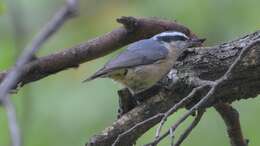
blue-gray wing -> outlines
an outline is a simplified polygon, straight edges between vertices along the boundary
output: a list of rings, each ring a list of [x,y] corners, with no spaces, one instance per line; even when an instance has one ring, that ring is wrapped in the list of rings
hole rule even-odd
[[[166,58],[168,51],[162,44],[156,41],[149,39],[145,39],[147,40],[142,40],[134,43],[129,46],[125,51],[121,53],[115,58],[109,61],[103,68],[98,71],[91,77],[90,76],[90,80],[108,73],[114,70],[125,68],[129,68],[141,65],[145,65],[150,64],[159,60]]]
[[[156,61],[164,58],[167,56],[168,50],[160,43],[150,39],[146,39],[148,40],[142,40],[134,43],[129,46],[125,51],[120,54],[114,59],[113,59],[107,63],[104,67],[105,70],[117,69],[134,67],[134,66],[150,64]]]

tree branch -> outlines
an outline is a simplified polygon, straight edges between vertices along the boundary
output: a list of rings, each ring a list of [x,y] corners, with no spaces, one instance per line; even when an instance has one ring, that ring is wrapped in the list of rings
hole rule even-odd
[[[18,82],[21,85],[27,84],[27,83],[42,79],[42,78],[70,68],[77,67],[82,63],[101,57],[110,53],[128,44],[136,41],[142,39],[148,38],[160,32],[171,30],[181,31],[189,36],[195,36],[188,28],[175,22],[164,20],[152,19],[144,18],[124,17],[120,17],[117,21],[125,26],[114,30],[111,32],[76,46],[57,53],[51,54],[47,56],[41,57],[35,60],[24,65],[21,71],[22,74]],[[6,75],[9,71],[0,73],[0,82],[4,79]]]
[[[230,142],[231,146],[247,146],[247,141],[248,140],[244,139],[240,125],[239,116],[239,115],[238,111],[228,104],[224,103],[219,103],[214,106],[215,108],[221,116],[225,123],[227,128],[227,132],[230,139]]]
[[[61,8],[40,32],[35,36],[31,43],[25,48],[20,57],[17,61],[15,67],[8,72],[8,73],[1,74],[0,95],[0,100],[1,100],[6,97],[6,96],[9,92],[9,90],[13,88],[19,81],[24,72],[23,72],[25,64],[29,62],[33,57],[35,53],[51,35],[53,35],[64,23],[69,18],[75,14],[75,13],[76,8],[74,8],[75,4],[72,0],[68,0],[67,5]]]
[[[75,13],[77,9],[76,7],[77,3],[77,0],[68,0],[66,5],[59,10],[49,22],[39,33],[26,48],[25,48],[20,57],[17,61],[15,66],[7,73],[3,76],[5,76],[2,80],[0,86],[0,102],[6,110],[7,114],[10,133],[11,138],[12,146],[22,146],[20,132],[16,118],[16,115],[15,108],[9,98],[9,93],[11,89],[19,83],[19,79],[23,74],[23,69],[24,65],[30,61],[33,57],[36,51],[40,49],[40,48],[47,39],[52,35],[63,25],[65,21],[72,17]]]
[[[183,60],[174,67],[177,71],[176,73],[171,73],[165,83],[168,88],[166,89],[162,88],[159,94],[153,96],[141,105],[128,112],[100,134],[93,137],[87,145],[88,146],[94,146],[111,145],[120,134],[135,126],[135,125],[152,117],[160,113],[164,113],[189,94],[192,89],[197,86],[195,82],[197,78],[204,80],[215,80],[222,76],[228,69],[243,49],[247,48],[245,55],[238,64],[232,68],[232,76],[226,81],[222,83],[216,88],[214,94],[210,95],[213,97],[202,107],[210,107],[219,101],[226,102],[232,102],[236,100],[256,97],[260,92],[260,44],[258,40],[260,39],[260,32],[256,32],[236,40],[216,46],[196,48],[190,49],[183,58]],[[123,141],[123,145],[128,146],[132,144],[144,133],[160,121],[162,117],[155,120],[150,121],[145,124],[138,126],[138,130],[132,131],[128,139]],[[193,107],[210,89],[206,88],[196,94],[192,100],[185,104],[185,107]]]
[[[199,100],[196,104],[179,118],[172,126],[169,130],[157,138],[152,142],[151,146],[155,146],[163,139],[170,134],[171,131],[175,132],[176,129],[190,116],[196,111],[202,108],[206,103],[207,105],[210,99],[214,99],[214,95],[221,84],[224,84],[225,82],[226,81],[232,77],[231,74],[237,65],[243,58],[249,49],[257,43],[260,44],[260,39],[253,42],[246,47],[243,48],[240,52],[238,56],[230,66],[223,76],[213,82],[214,83],[211,87],[210,89],[204,97]]]

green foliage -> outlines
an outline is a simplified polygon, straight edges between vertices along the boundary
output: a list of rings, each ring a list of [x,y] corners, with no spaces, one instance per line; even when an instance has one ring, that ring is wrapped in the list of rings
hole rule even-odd
[[[112,57],[115,53],[103,58],[83,64],[76,70],[69,70],[49,77],[42,80],[26,86],[13,99],[16,104],[20,123],[23,133],[25,146],[83,146],[91,136],[98,133],[104,128],[112,123],[116,117],[118,102],[116,92],[120,87],[107,79],[100,79],[84,84],[80,82],[103,65],[105,61]],[[97,0],[81,0],[81,16],[69,22],[53,37],[44,46],[39,53],[40,57],[57,51],[61,49],[70,47],[107,32],[121,25],[116,23],[115,19],[122,16],[156,17],[179,21],[189,27],[200,36],[208,38],[206,44],[211,45],[233,39],[260,28],[259,10],[260,0],[199,0],[195,1],[187,0]],[[228,141],[223,122],[214,110],[210,110],[205,115],[202,121],[183,145],[184,146],[193,146],[208,145],[213,146],[228,145]],[[23,21],[27,32],[23,35],[25,39],[32,37],[39,29],[61,5],[64,1],[39,0],[35,1],[29,0],[21,0],[21,4],[23,12]],[[16,49],[13,34],[14,30],[7,13],[3,13],[5,7],[2,0],[0,1],[0,70],[4,70],[10,67],[14,61]],[[260,134],[256,123],[260,123],[260,118],[255,116],[260,109],[258,104],[260,99],[255,99],[237,103],[236,106],[241,112],[242,126],[251,145],[260,145],[260,141],[258,135]],[[0,108],[0,146],[4,145],[8,145],[9,140],[8,135],[7,124],[4,111]],[[138,141],[138,145],[143,144],[151,140],[154,136],[155,131],[153,129]],[[168,126],[182,113],[178,113],[168,121]],[[160,145],[167,145],[168,139]]]

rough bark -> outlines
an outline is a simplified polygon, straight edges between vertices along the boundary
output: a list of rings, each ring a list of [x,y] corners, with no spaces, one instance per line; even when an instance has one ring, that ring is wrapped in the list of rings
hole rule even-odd
[[[162,89],[159,94],[155,95],[120,118],[100,134],[93,137],[87,145],[88,146],[99,146],[112,145],[119,134],[131,128],[136,124],[145,120],[159,113],[163,113],[173,106],[177,102],[188,94],[195,85],[194,84],[197,78],[213,81],[223,75],[228,68],[240,52],[242,48],[252,46],[249,50],[246,55],[232,73],[231,79],[223,83],[217,90],[214,95],[214,99],[205,106],[210,107],[219,102],[219,101],[229,103],[242,99],[255,98],[260,92],[260,41],[260,32],[256,32],[251,34],[230,42],[211,47],[204,47],[191,49],[182,57],[180,62],[174,67],[178,72],[170,74],[171,79],[166,79],[165,85],[171,89]],[[130,146],[143,134],[161,120],[162,116],[158,116],[158,117],[145,124],[142,125],[131,131],[131,134],[121,138],[123,138],[118,145]],[[199,100],[201,96],[208,90],[204,89],[202,92],[198,93],[196,97],[185,106],[188,108]]]

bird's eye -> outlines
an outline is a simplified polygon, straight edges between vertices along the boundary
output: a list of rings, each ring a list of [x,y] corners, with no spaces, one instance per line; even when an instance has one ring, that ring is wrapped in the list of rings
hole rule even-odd
[[[161,41],[167,42],[176,41],[186,41],[187,39],[187,38],[183,36],[178,35],[176,36],[158,36],[157,39]]]

